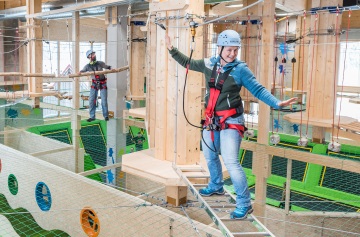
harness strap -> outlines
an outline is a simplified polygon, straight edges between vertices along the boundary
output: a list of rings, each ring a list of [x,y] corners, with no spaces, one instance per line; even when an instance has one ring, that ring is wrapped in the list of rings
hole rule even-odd
[[[232,124],[222,123],[220,128],[222,129],[220,130],[229,129],[234,129],[238,131],[241,137],[244,137],[244,132],[248,129],[244,126],[239,124]]]
[[[216,111],[215,114],[216,116],[220,116],[222,117],[219,122],[220,124],[224,123],[227,118],[239,113],[239,110],[237,108],[233,108],[228,110]]]

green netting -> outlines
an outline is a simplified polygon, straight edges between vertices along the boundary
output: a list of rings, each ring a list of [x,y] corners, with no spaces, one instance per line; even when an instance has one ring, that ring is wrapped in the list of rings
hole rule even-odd
[[[240,163],[243,166],[241,167],[252,169],[252,161],[253,153],[252,151],[244,150],[241,158]]]
[[[298,192],[291,190],[291,205],[293,210],[300,208],[309,210],[314,211],[320,211],[335,212],[333,211],[342,212],[354,212],[358,211],[358,208],[332,201],[327,199],[321,198],[311,195],[305,194],[307,193]],[[268,184],[267,187],[267,198],[275,200],[280,204],[280,203],[284,189],[280,187]],[[255,185],[249,188],[251,193],[255,194]]]
[[[360,191],[359,187],[360,181],[360,174],[358,173],[351,172],[333,168],[329,167],[323,167],[322,172],[322,178],[319,182],[320,186],[329,188],[341,191],[358,195],[360,195]]]
[[[1,214],[7,218],[18,235],[22,237],[33,237],[37,236],[56,237],[54,236],[62,237],[66,237],[71,236],[66,233],[60,230],[46,230],[41,228],[37,223],[31,214],[24,208],[20,208],[12,209],[7,201],[6,197],[2,194],[0,194],[0,210]]]
[[[106,143],[104,135],[99,124],[90,124],[86,126],[82,126],[82,127],[80,131],[81,140],[84,146],[86,153],[90,154],[93,159],[94,163],[102,166],[106,166],[107,159],[106,148]]]
[[[68,130],[64,129],[66,130],[57,130],[49,132],[40,132],[40,135],[53,139],[58,141],[63,142],[67,144],[72,144],[71,137],[68,131]]]
[[[273,175],[277,175],[282,177],[286,177],[287,171],[287,159],[282,157],[274,156],[272,160],[272,171],[271,171]],[[303,182],[305,177],[306,172],[307,164],[306,162],[301,162],[293,159],[292,164],[292,174],[291,178],[298,181]]]

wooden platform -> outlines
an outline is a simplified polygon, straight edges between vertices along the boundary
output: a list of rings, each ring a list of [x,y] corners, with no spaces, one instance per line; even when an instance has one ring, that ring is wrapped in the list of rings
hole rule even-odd
[[[141,118],[145,119],[146,115],[146,107],[142,107],[142,108],[129,109],[128,114],[128,116],[136,117],[137,118]]]
[[[307,124],[319,127],[328,128],[332,128],[333,126],[333,120],[331,119],[315,119],[310,117],[308,122],[307,119],[307,113],[302,113],[302,120],[301,117],[301,113],[291,113],[293,114],[288,114],[283,117],[286,120],[293,123],[300,123]],[[340,116],[340,127],[342,127],[345,125],[355,122],[357,122],[357,120],[353,118],[345,116]],[[336,126],[338,124],[339,116],[336,116],[334,122]]]
[[[161,183],[167,186],[180,186],[185,185],[180,178],[172,166],[172,162],[163,160],[156,159],[154,149],[149,149],[141,151],[126,154],[122,156],[122,171],[135,175],[157,182]],[[202,153],[200,153],[200,165],[185,165],[180,167],[185,167],[190,169],[201,166],[207,171],[208,171],[205,159]],[[222,162],[223,169],[223,173],[224,177],[228,177],[227,171]],[[191,174],[195,176],[200,175],[204,175],[204,172],[191,172]],[[188,171],[187,174],[190,174]]]

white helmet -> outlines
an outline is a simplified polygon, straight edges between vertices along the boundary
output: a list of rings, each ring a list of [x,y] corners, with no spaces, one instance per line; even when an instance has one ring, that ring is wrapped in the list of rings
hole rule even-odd
[[[96,52],[91,49],[86,52],[86,57],[89,58],[89,56],[93,53],[94,53]]]
[[[232,30],[226,30],[222,32],[221,32],[218,37],[217,42],[217,46],[235,46],[240,47],[241,45],[240,36],[236,31]]]

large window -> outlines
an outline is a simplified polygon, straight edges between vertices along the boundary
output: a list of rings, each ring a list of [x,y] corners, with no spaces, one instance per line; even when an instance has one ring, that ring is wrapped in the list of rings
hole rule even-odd
[[[72,66],[73,56],[74,58],[73,50],[73,46],[72,42],[66,42],[51,41],[43,43],[43,73],[49,74],[53,73],[57,75],[67,75],[75,72]],[[50,79],[43,79],[44,84],[43,86],[45,90],[55,90],[65,95],[72,95],[72,82],[56,82]],[[80,42],[80,53],[79,57],[80,61],[80,70],[90,61],[86,57],[86,51],[91,48],[91,44],[88,42]],[[59,100],[56,97],[51,96],[45,97],[43,101],[47,103],[70,107],[72,106],[72,101],[67,99]],[[93,50],[96,52],[97,60],[105,61],[105,47],[106,43],[93,43]],[[65,111],[61,112],[53,110],[46,109],[44,112],[44,117],[51,117],[65,115],[69,113]],[[80,93],[86,93],[90,90],[90,86],[88,82],[80,82]]]
[[[338,75],[338,86],[345,86],[360,87],[360,42],[348,42],[346,50],[346,42],[342,42],[340,45],[339,70]],[[360,92],[356,93],[344,93],[341,104],[341,112],[340,109],[340,103],[342,97],[338,96],[337,101],[337,110],[336,114],[338,115],[340,111],[342,116],[348,116],[360,120],[360,104],[350,103],[349,101],[351,97],[360,97]],[[345,67],[343,66],[345,61]],[[345,60],[346,55],[346,62]],[[341,87],[340,90],[341,93]]]

